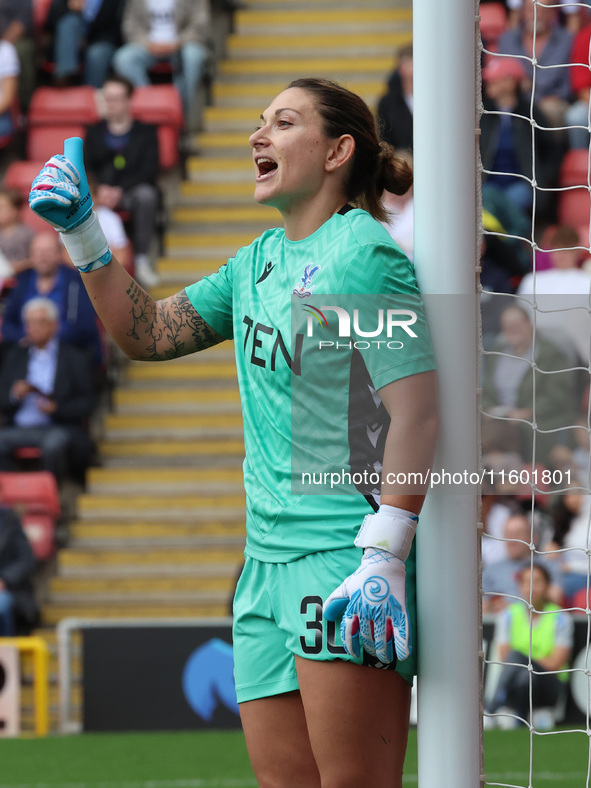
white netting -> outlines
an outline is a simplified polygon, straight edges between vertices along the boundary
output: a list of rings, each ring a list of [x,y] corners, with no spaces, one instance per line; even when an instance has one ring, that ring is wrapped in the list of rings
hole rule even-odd
[[[521,769],[487,775],[485,785],[535,788],[550,785],[591,785],[590,672],[591,464],[588,459],[591,431],[589,384],[591,377],[591,161],[589,92],[562,94],[566,82],[591,80],[591,9],[586,3],[543,3],[538,0],[511,1],[512,16],[507,19],[508,32],[498,39],[483,23],[492,16],[482,13],[484,104],[481,117],[484,247],[482,265],[482,437],[486,487],[483,491],[483,594],[485,638],[485,727],[520,728],[529,732]],[[573,760],[548,764],[543,755],[566,735]],[[587,34],[586,59],[577,55]],[[511,102],[512,86],[521,94]]]

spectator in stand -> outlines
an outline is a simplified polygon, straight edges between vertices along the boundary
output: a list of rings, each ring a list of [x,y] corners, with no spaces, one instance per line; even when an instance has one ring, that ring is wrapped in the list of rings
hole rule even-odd
[[[17,132],[17,126],[15,120],[15,102],[17,101],[20,66],[16,48],[10,41],[0,38],[0,140],[9,139]]]
[[[47,30],[51,32],[53,37],[54,85],[65,86],[76,83],[79,79],[81,53],[84,63],[83,83],[101,89],[109,72],[113,55],[121,43],[121,24],[124,0],[53,0],[46,25]]]
[[[527,310],[515,304],[505,308],[501,315],[502,334],[492,352],[486,354],[484,361],[482,404],[483,411],[512,425],[518,439],[519,453],[527,463],[532,459],[533,443],[533,397],[535,368],[535,421],[537,426],[535,446],[535,460],[549,466],[552,448],[558,444],[568,444],[571,436],[567,427],[574,425],[578,412],[574,374],[563,372],[572,366],[567,358],[556,345],[538,333],[534,344],[533,326]]]
[[[63,253],[58,234],[52,231],[38,234],[32,240],[30,249],[31,261],[31,268],[18,274],[16,284],[7,297],[2,326],[3,342],[17,344],[25,338],[25,326],[22,315],[23,308],[27,301],[39,296],[47,297],[56,304],[59,316],[59,337],[61,341],[73,344],[85,351],[93,361],[94,368],[98,371],[102,362],[102,348],[95,313],[77,271],[72,267],[63,263]]]
[[[207,58],[207,44],[210,34],[210,0],[127,0],[123,21],[123,36],[126,44],[115,53],[114,68],[120,75],[125,77],[136,87],[150,85],[149,70],[161,61],[172,65],[174,82],[181,95],[187,124],[192,127],[196,91],[203,74]]]
[[[387,92],[379,101],[377,115],[381,138],[397,149],[407,149],[412,150],[413,146],[413,48],[411,43],[400,48],[398,52],[398,65],[388,79]]]
[[[521,597],[519,575],[522,569],[530,566],[532,555],[530,547],[532,540],[532,528],[529,518],[524,514],[517,513],[509,517],[505,524],[504,532],[507,554],[506,558],[488,564],[484,567],[482,577],[483,613],[497,612],[517,600],[510,597]],[[558,604],[562,602],[561,576],[558,567],[536,555],[534,561],[545,567],[552,581],[548,591],[548,599]],[[536,534],[534,528],[534,547],[537,542]]]
[[[18,95],[21,113],[26,114],[36,83],[35,63],[36,59],[36,47],[34,39],[33,18],[33,5],[32,0],[0,0],[0,29],[2,33],[2,40],[8,42],[14,46],[18,55],[20,70],[18,89]]]
[[[555,526],[554,540],[547,548],[549,555],[558,565],[562,573],[562,585],[569,604],[577,592],[587,587],[589,564],[587,551],[591,546],[591,537],[589,531],[589,524],[591,520],[591,496],[568,492],[553,502],[552,515]],[[571,484],[587,486],[587,479],[575,480],[571,478]]]
[[[553,728],[555,721],[553,711],[568,681],[568,673],[564,672],[568,666],[573,644],[574,628],[572,617],[549,599],[550,577],[545,567],[536,561],[533,566],[522,569],[519,575],[520,595],[526,602],[516,602],[502,611],[497,620],[495,631],[495,640],[500,661],[504,664],[493,700],[487,706],[488,713],[496,713],[504,716],[497,719],[499,723],[504,722],[503,727],[517,727],[519,720],[515,717],[508,718],[503,715],[515,715],[525,721],[529,718],[531,689],[532,723],[539,729]],[[531,658],[532,671],[527,670]],[[529,604],[533,605],[533,611],[528,609]]]
[[[548,193],[542,190],[554,186],[558,174],[563,151],[554,131],[544,131],[542,127],[550,125],[541,109],[534,104],[533,117],[539,127],[535,131],[535,143],[532,147],[532,127],[530,121],[530,102],[521,94],[520,85],[524,75],[520,61],[514,58],[501,58],[495,55],[482,71],[484,86],[484,113],[481,120],[481,156],[484,169],[494,174],[484,173],[483,180],[487,186],[501,190],[504,197],[524,212],[531,213],[533,201],[533,187],[525,178],[532,179],[534,164],[537,184],[539,188],[536,194],[537,214],[550,214],[553,206]]]
[[[34,298],[23,306],[23,320],[25,327],[25,342],[8,349],[0,374],[0,471],[14,470],[13,452],[23,446],[39,447],[44,469],[53,473],[59,483],[63,482],[71,468],[78,474],[85,471],[91,461],[93,446],[88,429],[88,422],[94,407],[94,380],[88,356],[85,352],[58,339],[59,323],[59,312],[55,303],[48,298]]]
[[[20,217],[24,199],[19,191],[15,189],[0,188],[0,251],[9,263],[14,274],[30,267],[30,247],[34,234],[32,228],[21,221]]]
[[[138,279],[146,287],[154,286],[159,281],[150,261],[150,248],[153,237],[160,197],[157,182],[159,168],[157,131],[155,127],[134,119],[131,112],[132,84],[123,77],[114,76],[107,79],[103,89],[105,108],[105,119],[88,129],[85,146],[85,165],[88,173],[98,181],[97,194],[98,202],[110,209],[127,211],[131,214],[132,228],[132,242],[135,258],[135,268]]]
[[[122,219],[113,209],[101,202],[102,193],[99,195],[99,185],[95,176],[87,176],[87,178],[94,205],[94,211],[98,217],[100,223],[106,238],[113,253],[124,268],[129,271],[132,265],[132,261],[130,251],[130,245]]]
[[[591,72],[589,68],[589,49],[591,42],[591,22],[589,22],[575,35],[568,63],[572,64],[569,70],[571,89],[576,101],[565,112],[565,126],[581,126],[585,128],[568,128],[568,144],[570,148],[577,148],[588,149],[590,140],[589,127],[589,114],[591,83]]]
[[[548,241],[553,268],[525,275],[517,290],[518,295],[529,297],[533,300],[534,291],[538,308],[536,312],[536,326],[568,353],[577,352],[574,361],[588,364],[591,333],[588,309],[591,286],[591,273],[579,267],[582,257],[582,246],[578,230],[568,225],[560,225],[552,231]]]
[[[10,508],[0,505],[0,637],[13,637],[16,633],[16,619],[21,619],[28,629],[35,624],[38,616],[38,609],[32,581],[35,570],[35,558],[31,547],[17,514]]]
[[[575,34],[584,23],[587,16],[587,9],[583,8],[581,4],[572,0],[558,0],[561,6],[560,10],[561,22],[569,32]],[[519,27],[524,0],[507,0],[506,5],[509,10],[509,26],[513,28]],[[525,2],[531,2],[531,0],[525,0]]]
[[[549,2],[545,3],[524,0],[520,13],[520,21],[518,26],[505,32],[499,42],[498,53],[532,59],[534,55],[534,40],[537,64],[535,72],[535,86],[533,67],[530,59],[521,60],[527,76],[527,92],[534,89],[534,101],[542,110],[551,125],[561,126],[565,112],[571,99],[571,91],[568,70],[564,65],[569,62],[573,35],[559,24],[557,7]],[[526,88],[525,82],[521,89]]]

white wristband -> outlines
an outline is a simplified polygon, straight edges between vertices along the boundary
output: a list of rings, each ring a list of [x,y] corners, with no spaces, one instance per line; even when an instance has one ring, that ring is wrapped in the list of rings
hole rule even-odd
[[[92,271],[109,263],[112,256],[109,246],[96,214],[92,212],[86,221],[71,231],[59,233],[74,265],[83,272]]]
[[[366,515],[355,540],[355,546],[364,548],[371,547],[376,549],[385,550],[391,553],[403,561],[407,559],[410,552],[418,521],[418,516],[407,511],[382,504],[378,513]]]

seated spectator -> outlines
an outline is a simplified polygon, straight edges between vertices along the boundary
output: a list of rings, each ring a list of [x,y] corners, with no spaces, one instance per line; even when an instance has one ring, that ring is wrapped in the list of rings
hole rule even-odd
[[[15,102],[17,102],[18,83],[20,68],[17,51],[14,45],[8,40],[0,39],[0,141],[13,137],[17,130],[15,114]]]
[[[552,507],[552,514],[557,526],[555,530],[555,539],[547,548],[549,558],[554,560],[562,573],[562,585],[568,604],[577,592],[587,587],[589,563],[587,551],[591,546],[591,538],[589,532],[589,524],[591,516],[591,496],[572,493],[567,493]],[[582,483],[586,485],[586,479]]]
[[[398,52],[398,65],[388,79],[386,94],[380,99],[377,110],[377,116],[381,139],[387,142],[397,149],[407,149],[412,150],[413,146],[413,48],[411,43],[400,48]]]
[[[520,20],[518,26],[505,32],[499,41],[498,53],[532,59],[534,55],[534,39],[535,41],[535,55],[537,62],[534,81],[533,65],[530,60],[522,60],[527,76],[527,93],[534,89],[534,100],[553,126],[561,126],[564,115],[571,98],[571,93],[568,69],[563,67],[569,60],[573,35],[559,24],[558,10],[555,4],[536,2],[525,0],[520,10]]]
[[[587,16],[587,10],[580,3],[576,3],[571,0],[558,0],[561,7],[560,14],[562,18],[561,22],[570,33],[576,33],[584,22]],[[509,25],[514,28],[519,26],[523,6],[525,2],[531,2],[531,0],[507,0],[506,4],[509,11]]]
[[[31,227],[22,222],[20,217],[24,199],[17,189],[0,189],[0,251],[8,262],[13,273],[17,273],[30,267],[30,246],[34,233]]]
[[[58,483],[62,483],[72,468],[77,476],[84,473],[92,458],[93,446],[88,429],[88,422],[94,407],[94,384],[88,356],[81,350],[58,339],[59,311],[54,302],[47,298],[34,298],[23,306],[23,320],[25,327],[25,343],[13,347],[8,350],[0,371],[0,471],[15,471],[14,452],[21,447],[32,446],[40,449],[43,468],[53,473]]]
[[[591,82],[591,71],[589,67],[589,50],[591,43],[591,22],[588,22],[575,36],[568,62],[572,64],[569,70],[571,89],[575,99],[574,103],[565,111],[565,125],[569,126],[568,131],[568,144],[570,148],[577,148],[588,149],[590,140],[589,125],[589,113]],[[585,128],[571,128],[575,126],[581,126]]]
[[[149,70],[159,62],[169,62],[173,70],[173,80],[182,97],[186,123],[192,129],[195,99],[198,86],[203,74],[207,58],[207,44],[210,33],[210,0],[127,0],[123,21],[123,36],[126,43],[115,54],[113,64],[116,72],[127,79],[136,87],[150,85]]]
[[[552,712],[568,682],[567,669],[573,646],[574,627],[572,618],[555,604],[549,601],[550,577],[546,569],[537,562],[531,567],[525,567],[519,574],[520,596],[526,601],[512,604],[498,616],[495,631],[495,642],[498,648],[499,659],[504,663],[494,697],[487,707],[488,713],[513,714],[525,721],[529,719],[531,685],[532,723],[541,729],[555,727]],[[518,726],[519,720],[509,718],[503,727]],[[541,709],[545,710],[544,718],[533,716]],[[533,671],[528,670],[530,657]],[[534,609],[530,612],[528,606],[530,602]]]
[[[512,498],[495,494],[492,486],[485,483],[482,493],[482,509],[483,535],[481,549],[481,555],[483,566],[507,558],[507,546],[503,539],[504,528],[506,520],[514,513],[514,502]]]
[[[102,363],[102,350],[95,312],[77,271],[72,267],[63,263],[63,253],[58,234],[53,231],[37,234],[33,239],[30,246],[31,268],[18,273],[16,285],[7,295],[2,325],[2,336],[5,343],[19,343],[25,336],[25,328],[22,316],[22,309],[26,302],[38,296],[47,297],[57,305],[59,316],[59,337],[61,341],[73,344],[86,351],[92,359],[95,369],[99,369]]]
[[[36,60],[36,46],[34,38],[33,17],[33,0],[0,0],[0,29],[2,33],[2,40],[7,41],[15,47],[19,59],[20,71],[18,83],[18,96],[21,112],[26,115],[35,86],[36,80],[35,66]]]
[[[579,234],[575,228],[567,225],[561,225],[552,232],[549,238],[550,256],[552,267],[546,270],[530,273],[523,278],[517,290],[517,295],[531,297],[532,303],[534,292],[537,306],[536,317],[536,326],[556,343],[561,345],[566,354],[576,352],[576,357],[571,360],[588,364],[591,336],[591,326],[588,310],[591,285],[591,273],[580,268],[582,253]]]
[[[87,172],[99,183],[96,191],[98,204],[117,211],[122,210],[131,213],[132,231],[132,242],[135,258],[136,275],[142,286],[151,287],[159,281],[152,267],[150,256],[150,248],[154,233],[159,202],[159,191],[156,183],[159,170],[157,131],[155,127],[134,119],[131,112],[132,83],[121,77],[110,77],[104,84],[105,119],[88,128],[85,145],[85,164]]]
[[[31,547],[17,514],[10,508],[0,505],[0,637],[11,637],[16,635],[16,619],[22,620],[27,629],[35,625],[38,615],[38,610],[32,580],[35,570],[35,558]]]
[[[532,528],[530,520],[525,514],[516,514],[509,517],[505,523],[504,536],[506,541],[507,557],[484,566],[482,577],[483,603],[483,612],[487,613],[498,612],[508,605],[516,601],[514,597],[522,597],[520,590],[519,577],[521,570],[529,567],[533,556],[529,546],[532,541]],[[560,605],[562,601],[561,575],[558,567],[537,555],[533,558],[537,564],[545,567],[551,579],[551,584],[548,590],[548,599]],[[537,535],[534,528],[534,545],[537,546]]]
[[[101,89],[109,72],[113,55],[121,43],[121,24],[124,0],[53,0],[45,27],[53,36],[54,85],[65,86],[78,82],[81,55],[84,63],[83,83]]]
[[[505,199],[527,214],[531,213],[533,202],[533,186],[527,179],[532,179],[535,165],[536,182],[539,188],[536,192],[537,215],[550,213],[553,206],[552,198],[542,190],[554,186],[558,174],[563,151],[554,131],[543,131],[549,124],[540,108],[534,103],[533,117],[540,128],[535,129],[535,143],[532,148],[532,128],[530,122],[531,109],[530,102],[522,94],[520,88],[523,72],[522,64],[516,59],[495,57],[491,59],[482,72],[484,87],[484,113],[481,120],[481,134],[480,145],[483,168],[487,171],[482,178],[487,187],[500,190]]]
[[[101,202],[104,192],[100,192],[98,188],[99,184],[95,176],[91,175],[87,177],[94,206],[94,211],[98,218],[110,248],[113,254],[124,268],[129,271],[132,263],[130,251],[130,244],[125,229],[124,224],[119,214],[118,214],[107,205]]]
[[[533,430],[531,424],[533,418],[534,366],[534,339],[533,326],[527,311],[516,304],[505,307],[500,317],[502,333],[497,345],[484,357],[482,407],[484,412],[504,420],[506,425],[512,425],[518,440],[519,452],[524,461],[532,460],[533,442]],[[572,436],[566,428],[574,424],[578,415],[575,381],[573,374],[558,372],[570,368],[570,362],[557,346],[538,334],[535,343],[535,419],[537,427],[535,438],[535,461],[548,465],[552,448],[558,444],[569,444]]]

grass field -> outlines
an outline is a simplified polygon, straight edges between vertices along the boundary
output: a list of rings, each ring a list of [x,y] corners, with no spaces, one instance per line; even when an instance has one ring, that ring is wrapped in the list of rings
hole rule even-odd
[[[166,788],[250,788],[257,785],[249,764],[242,734],[238,732],[176,732],[172,733],[92,734],[42,739],[0,739],[0,788]],[[584,732],[559,733],[549,735],[535,735],[533,742],[533,778],[531,784],[534,788],[587,788],[587,768],[590,742]],[[488,785],[529,786],[529,734],[527,730],[512,731],[490,731],[485,734],[485,766]],[[413,729],[410,737],[404,785],[417,785],[416,748],[416,733]]]

